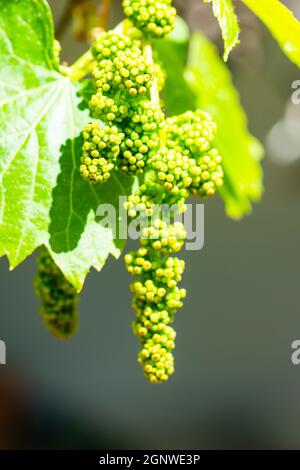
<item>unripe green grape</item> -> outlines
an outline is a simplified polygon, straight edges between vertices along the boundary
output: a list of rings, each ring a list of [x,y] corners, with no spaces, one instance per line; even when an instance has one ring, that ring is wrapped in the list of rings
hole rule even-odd
[[[48,252],[46,248],[42,248],[37,258],[38,268],[38,272],[35,281],[35,287],[36,293],[41,301],[40,312],[42,318],[49,332],[60,339],[67,339],[77,331],[78,315],[77,307],[78,303],[78,295],[74,287],[68,282],[54,262]]]
[[[170,5],[172,5],[172,0],[162,0],[158,1],[154,0],[123,0],[123,7],[125,15],[129,18],[136,28],[140,29],[145,34],[157,38],[161,38],[172,31],[174,27],[176,14],[176,9]]]
[[[82,148],[83,152],[81,159],[80,171],[83,178],[93,184],[105,182],[109,179],[111,171],[113,170],[116,159],[120,152],[120,145],[124,136],[116,126],[106,126],[100,127],[98,122],[88,123],[84,129],[83,134],[84,143]]]

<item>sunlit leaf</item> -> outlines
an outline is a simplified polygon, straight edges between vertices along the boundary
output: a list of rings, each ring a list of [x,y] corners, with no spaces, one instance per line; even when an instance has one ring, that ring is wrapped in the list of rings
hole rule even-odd
[[[53,25],[47,2],[27,0],[0,0],[0,81],[1,85],[0,110],[0,255],[8,255],[11,267],[17,266],[38,247],[43,244],[48,247],[55,261],[66,277],[79,290],[91,266],[100,269],[110,253],[119,255],[124,242],[114,238],[112,230],[102,226],[94,219],[99,203],[110,202],[118,209],[118,196],[128,194],[132,184],[131,178],[113,175],[107,184],[99,187],[92,187],[81,179],[78,170],[82,143],[80,134],[84,125],[89,119],[88,112],[80,105],[82,98],[79,93],[79,87],[57,71],[53,51]]]
[[[231,0],[204,0],[205,3],[212,3],[213,10],[214,14],[218,21],[221,29],[222,35],[224,42],[224,59],[226,62],[230,53],[239,42],[239,36],[240,30],[237,17],[235,13],[233,4]]]
[[[287,57],[300,68],[300,23],[289,9],[278,0],[242,0],[244,4],[248,6],[260,19],[270,31]]]
[[[223,157],[223,164],[225,175],[225,182],[221,194],[224,199],[227,213],[232,217],[239,218],[251,211],[251,202],[259,199],[262,193],[262,171],[259,161],[263,153],[261,145],[248,131],[246,116],[240,103],[239,95],[233,84],[231,75],[228,68],[220,58],[214,45],[207,40],[201,33],[195,33],[191,39],[188,67],[186,73],[186,78],[197,98],[197,106],[207,111],[212,115],[218,126],[216,144]]]

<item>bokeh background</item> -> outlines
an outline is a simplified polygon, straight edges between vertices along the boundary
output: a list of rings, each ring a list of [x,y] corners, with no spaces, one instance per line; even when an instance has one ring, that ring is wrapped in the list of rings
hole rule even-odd
[[[299,253],[300,231],[300,105],[291,105],[291,82],[300,78],[300,71],[289,63],[269,34],[247,9],[237,5],[242,27],[241,44],[232,55],[229,64],[249,118],[250,129],[266,146],[267,153],[263,163],[265,174],[265,193],[261,202],[255,206],[253,214],[238,222],[226,218],[221,198],[216,198],[205,204],[205,248],[198,252],[185,252],[186,268],[184,283],[188,290],[185,306],[177,315],[176,373],[169,382],[161,386],[150,385],[144,378],[136,359],[139,344],[130,329],[134,315],[130,306],[129,277],[121,260],[110,259],[100,273],[90,272],[80,302],[80,332],[68,342],[60,342],[51,337],[44,328],[38,314],[38,302],[33,292],[32,281],[36,269],[34,255],[10,274],[6,258],[0,261],[1,298],[0,337],[7,344],[7,366],[0,366],[0,448],[68,449],[179,449],[300,448],[299,422],[300,418],[300,368],[291,363],[291,342],[300,338],[300,291],[299,286],[300,260]],[[192,28],[204,30],[221,48],[220,34],[209,5],[204,6],[200,0],[181,0],[174,3]],[[71,62],[85,49],[85,45],[75,40],[68,25],[62,37],[63,58]],[[66,0],[50,0],[57,25],[61,22],[66,5]],[[113,25],[122,18],[120,2],[115,0],[110,20]],[[282,2],[289,5],[300,20],[300,3],[296,0]]]

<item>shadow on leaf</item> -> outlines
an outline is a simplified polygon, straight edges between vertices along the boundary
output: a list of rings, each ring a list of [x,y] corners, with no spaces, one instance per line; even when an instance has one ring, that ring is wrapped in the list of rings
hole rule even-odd
[[[80,89],[77,93],[77,97],[81,100],[78,106],[80,110],[88,110],[90,113],[89,103],[92,97],[97,91],[97,89],[95,85],[94,80],[90,79],[86,79]]]
[[[70,252],[76,248],[85,231],[88,232],[88,224],[93,223],[96,221],[100,224],[99,217],[96,218],[97,207],[102,204],[109,204],[113,205],[116,211],[117,235],[120,221],[119,218],[124,213],[120,211],[119,204],[119,196],[125,196],[131,193],[134,179],[118,172],[113,172],[109,181],[102,185],[91,185],[82,179],[79,172],[81,149],[83,141],[81,136],[78,137],[72,140],[68,139],[65,144],[61,147],[60,168],[60,172],[57,178],[57,182],[52,194],[53,201],[50,211],[50,223],[49,228],[51,249],[57,253]],[[114,244],[117,249],[122,249],[127,241],[116,236],[114,239]]]

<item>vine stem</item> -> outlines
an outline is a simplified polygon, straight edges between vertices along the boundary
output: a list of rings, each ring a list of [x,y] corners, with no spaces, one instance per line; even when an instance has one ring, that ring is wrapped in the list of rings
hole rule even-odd
[[[160,100],[158,86],[157,79],[154,75],[153,84],[150,91],[151,101],[152,104],[159,107],[160,105]],[[145,40],[144,41],[144,48],[143,46],[145,58],[148,65],[154,65],[153,56],[153,52],[152,47],[149,41]]]
[[[66,73],[70,79],[75,81],[83,78],[87,75],[92,72],[96,65],[96,62],[92,55],[90,48],[69,67],[67,68]],[[113,30],[117,32],[121,32],[123,28],[126,20],[124,20],[117,25]],[[105,31],[101,29],[101,33]]]
[[[92,54],[90,49],[77,60],[70,67],[66,68],[66,73],[70,79],[75,81],[79,80],[83,78],[91,72],[95,68],[96,62]],[[153,52],[151,44],[148,40],[144,38],[143,41],[143,50],[146,61],[148,65],[154,65],[153,56]],[[150,91],[151,103],[156,106],[160,106],[160,99],[158,87],[157,79],[158,78],[154,77],[153,84]],[[119,32],[123,31],[123,34],[126,34],[126,30],[130,27],[131,23],[125,20],[115,26],[114,31]],[[107,0],[108,4],[108,9],[109,8],[111,0]]]
[[[83,78],[91,72],[94,68],[96,64],[95,60],[92,54],[90,49],[85,53],[76,61],[69,67],[68,71],[68,75],[71,80],[79,80]]]

